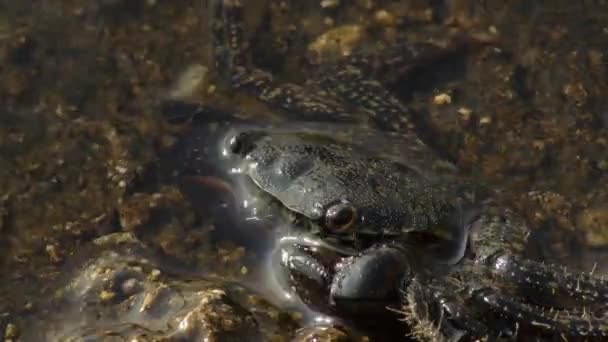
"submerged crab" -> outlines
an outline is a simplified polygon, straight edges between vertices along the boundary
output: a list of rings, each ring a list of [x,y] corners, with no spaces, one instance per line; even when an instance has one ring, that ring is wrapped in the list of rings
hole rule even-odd
[[[370,157],[364,148],[351,149],[338,143],[319,143],[312,134],[261,133],[248,130],[236,136],[230,143],[231,151],[246,160],[245,174],[266,193],[292,211],[296,224],[310,229],[293,231],[279,239],[276,255],[277,262],[287,270],[287,283],[298,292],[313,299],[313,305],[326,310],[353,315],[375,313],[399,302],[403,307],[408,321],[419,334],[440,334],[455,339],[470,339],[486,337],[535,337],[562,336],[568,339],[582,337],[605,338],[608,334],[603,308],[608,298],[608,283],[602,278],[587,274],[568,273],[563,268],[526,259],[523,253],[530,233],[524,222],[508,211],[478,197],[479,192],[454,178],[438,177],[430,172],[412,168],[393,160]],[[322,298],[313,298],[319,292]]]
[[[274,130],[268,129],[242,129],[229,140],[226,150],[243,163],[243,174],[264,193],[290,211],[296,227],[278,240],[276,257],[290,285],[323,310],[353,314],[376,309],[385,310],[387,305],[401,307],[413,329],[422,337],[440,336],[457,339],[516,337],[608,338],[608,320],[602,311],[608,300],[608,282],[591,274],[570,273],[557,266],[547,265],[525,258],[524,251],[529,232],[524,222],[490,200],[489,192],[459,178],[416,135],[410,120],[412,114],[373,77],[380,70],[406,70],[409,65],[442,55],[441,49],[427,45],[401,45],[386,51],[392,58],[376,58],[372,64],[365,56],[357,55],[322,69],[318,76],[304,86],[276,83],[269,74],[250,65],[243,39],[242,4],[237,0],[212,0],[210,11],[217,68],[233,89],[244,90],[263,102],[297,116],[299,120],[354,123],[361,113],[375,129],[362,129],[344,124],[334,131],[331,125]],[[387,153],[374,145],[375,139],[394,142],[396,153]],[[357,140],[347,139],[356,130]]]

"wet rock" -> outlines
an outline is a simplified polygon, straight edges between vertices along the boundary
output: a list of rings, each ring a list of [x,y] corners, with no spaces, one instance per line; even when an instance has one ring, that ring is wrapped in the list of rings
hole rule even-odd
[[[608,246],[608,205],[600,205],[582,210],[576,218],[576,222],[579,229],[584,232],[588,243],[593,246],[601,246],[603,247]]]
[[[353,342],[358,340],[350,336],[344,331],[338,328],[333,326],[323,325],[314,325],[312,326],[306,327],[298,330],[292,342]],[[367,341],[364,339],[359,339],[362,341]]]
[[[5,341],[11,341],[18,337],[19,333],[18,329],[16,325],[11,323],[8,323],[5,328],[4,333],[4,337]]]
[[[121,239],[108,239],[87,252],[92,258],[86,258],[58,287],[52,299],[37,312],[33,313],[28,323],[31,328],[22,335],[25,340],[72,340],[113,338],[126,341],[137,339],[149,340],[210,341],[287,341],[294,331],[297,324],[261,298],[252,300],[257,294],[239,285],[216,278],[208,278],[194,275],[186,276],[185,270],[154,252],[138,240]],[[118,245],[111,243],[119,240]]]
[[[194,219],[192,212],[188,203],[182,196],[178,189],[166,186],[161,188],[158,192],[150,194],[148,193],[137,193],[130,197],[124,200],[118,209],[120,225],[126,231],[137,231],[146,227],[150,230],[150,225],[156,224],[151,221],[154,215],[160,215],[164,212],[170,211],[173,215],[177,215],[185,225],[191,225]]]
[[[584,105],[589,95],[587,91],[582,83],[570,83],[563,86],[562,90],[564,95],[571,101],[575,102],[579,106]]]
[[[228,269],[238,273],[242,265],[240,260],[232,258],[223,263],[223,256],[220,252],[224,250],[228,253],[232,253],[239,247],[229,243],[215,243],[211,242],[211,236],[215,231],[215,224],[204,220],[195,225],[196,216],[189,201],[185,199],[177,188],[170,186],[164,186],[154,193],[137,193],[124,199],[118,208],[119,221],[123,231],[131,233],[138,238],[158,248],[168,255],[178,258],[187,264],[199,264],[203,267],[214,269],[230,265],[235,267]],[[237,254],[242,257],[244,252]]]
[[[354,47],[364,38],[365,34],[364,27],[357,25],[344,25],[329,30],[317,37],[308,47],[309,58],[315,63],[324,63],[341,59],[352,54]]]
[[[169,91],[169,96],[173,99],[187,99],[192,97],[196,91],[200,91],[200,89],[205,83],[208,71],[208,68],[199,64],[193,64],[185,69],[177,79],[175,83]]]
[[[244,338],[255,341],[262,340],[262,335],[254,316],[244,308],[233,302],[228,296],[225,291],[219,288],[213,288],[199,292],[200,299],[197,305],[179,319],[178,329],[168,337],[173,339],[191,341],[238,341]]]
[[[340,5],[340,1],[338,0],[321,0],[320,5],[322,8],[326,9],[335,8],[339,6]]]
[[[533,227],[539,227],[549,221],[556,223],[556,228],[571,230],[575,227],[572,222],[572,204],[562,195],[554,192],[544,191],[533,191],[526,194],[522,195],[520,200],[515,202],[521,211],[526,217],[528,223]]]

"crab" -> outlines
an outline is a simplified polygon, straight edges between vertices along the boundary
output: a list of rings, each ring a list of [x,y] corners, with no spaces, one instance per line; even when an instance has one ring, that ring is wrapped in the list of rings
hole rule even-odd
[[[602,311],[608,301],[608,281],[591,273],[570,272],[558,265],[549,265],[526,257],[525,251],[530,231],[525,221],[493,199],[493,191],[459,175],[455,166],[439,158],[436,152],[418,137],[413,113],[375,77],[386,71],[400,72],[446,55],[450,51],[427,44],[399,44],[386,48],[380,56],[353,55],[321,67],[311,80],[302,85],[276,82],[271,74],[252,65],[244,35],[244,8],[240,0],[211,0],[209,10],[214,54],[217,71],[229,89],[243,91],[299,122],[286,128],[264,126],[239,128],[232,131],[223,146],[226,155],[240,165],[236,170],[264,196],[288,211],[291,225],[277,237],[274,258],[277,276],[288,291],[294,291],[316,308],[335,314],[353,315],[386,311],[391,307],[403,313],[413,335],[421,339],[473,340],[484,338],[608,339],[608,316]]]
[[[549,265],[525,258],[525,249],[530,232],[526,223],[511,211],[491,201],[490,191],[458,178],[441,176],[390,159],[371,156],[366,148],[336,141],[330,142],[314,133],[278,132],[248,130],[240,132],[228,141],[227,150],[243,162],[242,172],[265,194],[291,211],[291,223],[295,226],[278,239],[274,257],[282,284],[307,299],[311,305],[326,312],[351,315],[379,314],[388,307],[402,311],[414,334],[421,338],[445,338],[451,340],[473,340],[483,338],[548,338],[560,336],[568,339],[583,338],[602,339],[608,335],[606,315],[602,311],[608,297],[608,284],[604,278],[586,273],[572,273],[557,265]]]

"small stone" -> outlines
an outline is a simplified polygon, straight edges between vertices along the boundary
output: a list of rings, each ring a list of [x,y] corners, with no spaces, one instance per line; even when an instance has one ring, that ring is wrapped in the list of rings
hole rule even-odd
[[[216,297],[218,298],[226,295],[226,292],[224,290],[215,288],[217,289],[213,289],[209,290],[209,294],[210,293]]]
[[[297,331],[296,335],[292,341],[297,342],[327,341],[345,342],[353,340],[346,331],[342,330],[338,327],[330,325],[319,325],[314,325],[300,329]]]
[[[601,66],[603,63],[604,56],[602,52],[598,50],[594,49],[590,49],[588,53],[589,61],[592,66]]]
[[[103,290],[99,295],[99,299],[103,302],[107,302],[112,300],[115,296],[116,294],[113,292],[105,290]]]
[[[157,294],[153,293],[146,293],[141,304],[141,306],[139,310],[139,312],[144,312],[146,311],[152,306]]]
[[[119,166],[116,166],[115,169],[116,172],[122,175],[123,174],[124,174],[129,170],[125,167]]]
[[[544,150],[545,146],[545,142],[544,141],[539,139],[534,139],[532,143],[533,147],[537,150]]]
[[[18,330],[16,325],[12,323],[8,323],[6,326],[5,330],[4,335],[5,340],[14,339],[18,337]]]
[[[365,31],[363,27],[359,25],[346,25],[333,28],[318,36],[308,47],[308,52],[310,60],[314,63],[319,63],[335,61],[342,59],[343,57],[351,55],[352,51],[357,44],[359,44],[365,35]]]
[[[126,280],[121,284],[121,289],[124,295],[129,296],[131,296],[135,294],[139,291],[140,287],[140,285],[137,279],[133,278],[130,278]]]
[[[150,275],[150,279],[152,280],[156,280],[160,277],[161,273],[161,271],[157,269],[155,269],[151,271]]]
[[[116,233],[113,233],[106,235],[100,237],[92,241],[94,244],[99,246],[118,245],[124,243],[137,243],[138,241],[135,235],[131,232],[120,232]]]
[[[61,258],[59,254],[55,245],[49,244],[47,245],[46,245],[45,249],[51,260],[51,261],[56,263],[61,261]]]
[[[605,228],[608,226],[608,205],[600,205],[595,207],[587,208],[577,215],[576,222],[577,226],[586,233],[586,242],[592,246],[605,246],[608,242],[608,233]]]
[[[29,311],[33,308],[33,304],[30,302],[26,302],[24,305],[23,309],[27,311]]]
[[[446,93],[442,93],[435,96],[433,100],[434,104],[438,105],[442,105],[449,104],[452,102],[451,96],[450,95]],[[461,110],[465,108],[461,108],[459,111]]]
[[[481,118],[480,117],[479,124],[484,125],[490,124],[492,121],[491,117],[487,116],[485,116]]]
[[[583,103],[588,97],[588,93],[582,83],[571,83],[563,86],[562,90],[564,95],[570,99],[579,103]]]
[[[472,110],[467,108],[462,107],[460,108],[459,108],[457,112],[460,114],[463,120],[467,121],[470,119],[472,112]]]
[[[170,97],[177,99],[189,98],[189,97],[193,96],[197,89],[206,82],[208,72],[208,68],[202,65],[198,64],[194,64],[186,68],[179,77],[169,92]]]
[[[377,23],[383,26],[392,26],[396,25],[397,21],[394,15],[387,11],[383,9],[379,10],[374,13],[374,18]]]
[[[325,9],[338,7],[340,3],[340,1],[338,0],[321,0],[320,5],[321,7]]]

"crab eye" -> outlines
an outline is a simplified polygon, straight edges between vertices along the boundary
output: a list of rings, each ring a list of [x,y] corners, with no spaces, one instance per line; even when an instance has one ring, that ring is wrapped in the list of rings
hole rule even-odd
[[[251,151],[254,147],[254,142],[253,135],[249,132],[241,132],[236,134],[230,138],[227,144],[227,148],[230,153],[237,155],[245,155]]]
[[[325,219],[325,223],[326,227],[334,233],[342,233],[346,232],[354,225],[357,220],[357,210],[353,206],[348,203],[339,203],[330,207],[326,212]]]
[[[243,149],[244,147],[244,143],[243,141],[245,137],[244,133],[240,133],[231,137],[228,143],[228,149],[231,153],[235,154],[239,154]]]
[[[257,147],[257,143],[261,138],[265,136],[265,133],[260,131],[242,131],[235,134],[228,138],[224,148],[226,152],[236,155],[245,156],[251,152]]]

